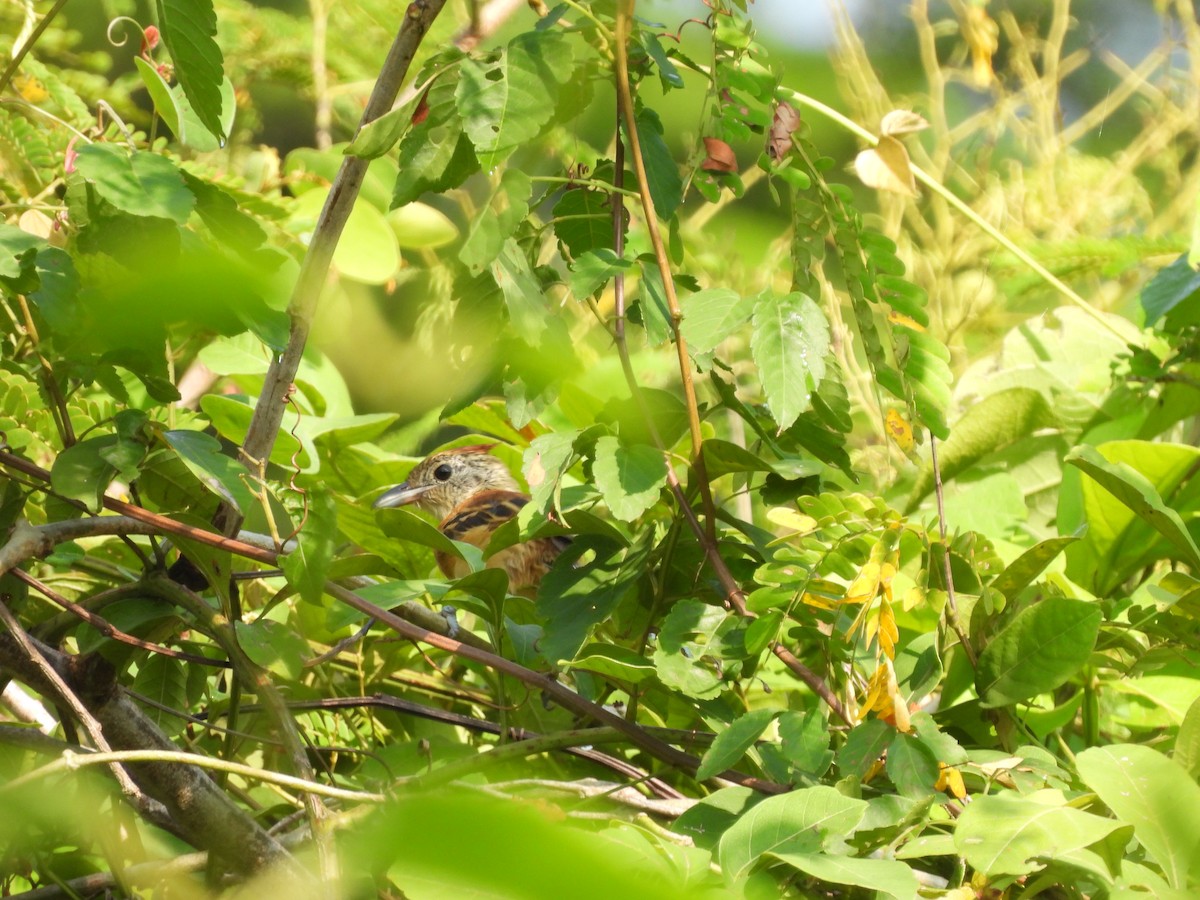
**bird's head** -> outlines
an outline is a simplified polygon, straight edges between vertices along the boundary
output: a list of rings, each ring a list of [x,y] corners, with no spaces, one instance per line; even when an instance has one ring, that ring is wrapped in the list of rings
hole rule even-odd
[[[453,509],[475,494],[487,490],[502,490],[519,491],[520,487],[503,462],[487,452],[492,445],[477,445],[457,448],[432,454],[414,467],[406,481],[387,490],[374,502],[373,508],[388,508],[411,504],[429,512],[440,520],[446,518]]]

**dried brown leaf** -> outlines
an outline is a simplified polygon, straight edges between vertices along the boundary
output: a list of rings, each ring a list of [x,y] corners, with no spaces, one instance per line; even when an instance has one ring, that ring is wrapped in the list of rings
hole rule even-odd
[[[767,152],[771,159],[779,160],[791,149],[791,136],[799,127],[801,120],[799,112],[787,102],[781,102],[776,107],[772,124],[768,135]]]
[[[700,165],[703,170],[721,173],[735,172],[738,167],[736,156],[728,143],[717,138],[705,137],[703,139],[707,155]]]
[[[917,193],[915,181],[906,149],[896,138],[884,135],[880,139],[878,145],[874,148],[862,151],[855,160],[855,170],[861,180],[869,187],[915,197]]]
[[[882,135],[897,136],[923,130],[930,127],[929,123],[918,113],[907,110],[893,110],[885,115],[881,122],[880,131]]]

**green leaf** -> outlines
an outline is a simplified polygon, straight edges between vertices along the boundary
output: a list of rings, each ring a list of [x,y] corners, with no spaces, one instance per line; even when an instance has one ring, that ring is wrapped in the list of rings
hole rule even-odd
[[[261,617],[250,623],[240,621],[234,622],[238,642],[248,658],[257,665],[288,680],[298,679],[304,673],[303,662],[310,654],[310,649],[305,637],[281,623]]]
[[[681,203],[683,194],[683,184],[679,169],[663,136],[663,125],[656,112],[648,107],[644,107],[637,112],[636,124],[639,141],[656,215],[663,221],[670,220]]]
[[[658,68],[658,73],[665,93],[670,88],[684,88],[684,81],[673,64],[668,57],[657,36],[652,32],[639,30],[639,37],[643,46]]]
[[[413,543],[430,548],[436,551],[460,557],[472,564],[473,569],[482,568],[482,553],[478,548],[453,540],[445,535],[435,526],[425,519],[410,510],[402,508],[386,508],[374,511],[381,530],[390,538],[403,542]]]
[[[1004,570],[989,586],[1002,594],[1007,598],[1014,598],[1034,581],[1057,556],[1080,538],[1073,536],[1064,536],[1044,540],[1025,551]]]
[[[491,272],[503,294],[513,329],[529,344],[536,345],[547,328],[547,304],[540,285],[519,245],[510,237],[504,244],[491,266]]]
[[[992,394],[969,406],[960,419],[952,427],[949,438],[937,448],[943,482],[950,481],[961,473],[968,471],[984,458],[1018,442],[1037,430],[1055,425],[1056,420],[1042,394],[1030,388],[1014,387]],[[935,486],[932,463],[926,462],[922,467],[907,502],[906,513],[914,511],[920,502]]]
[[[593,472],[595,482],[613,515],[623,521],[631,521],[638,518],[655,503],[662,488],[666,484],[667,470],[662,454],[655,448],[639,444],[626,447],[617,437],[605,436],[596,442]]]
[[[384,155],[403,138],[412,125],[414,113],[421,101],[421,96],[417,96],[402,106],[393,109],[362,127],[346,148],[346,154],[366,159],[373,159]]]
[[[1200,570],[1200,550],[1177,512],[1165,505],[1158,489],[1147,477],[1126,463],[1107,459],[1103,454],[1103,449],[1082,445],[1068,454],[1064,461],[1079,468],[1111,495],[1173,544],[1193,570]],[[1137,445],[1150,458],[1170,452],[1170,445],[1157,445],[1146,442],[1113,442],[1118,445],[1124,444]],[[1184,448],[1188,456],[1200,457],[1200,451],[1195,448]],[[1111,519],[1107,524],[1112,527]]]
[[[574,443],[580,432],[551,432],[534,438],[524,456],[522,471],[531,491],[533,504],[545,515],[558,506],[556,496],[559,489],[559,481],[575,458]]]
[[[162,433],[162,438],[176,453],[196,478],[215,495],[244,515],[257,502],[243,480],[247,471],[237,461],[221,453],[221,444],[215,437],[201,432],[178,430],[169,430]]]
[[[722,609],[694,599],[677,600],[662,623],[653,657],[660,682],[694,699],[707,699],[717,696],[724,687],[724,663],[744,655],[744,621],[731,616]]]
[[[215,40],[217,21],[211,0],[156,0],[159,27],[165,44],[174,64],[176,76],[201,123],[223,144],[227,134],[222,125],[222,100],[221,91],[223,60],[221,50]]]
[[[819,778],[827,771],[834,758],[830,745],[832,737],[826,717],[816,710],[804,711],[785,711],[779,718],[780,751],[796,772],[810,778]]]
[[[696,780],[705,781],[735,766],[779,713],[779,710],[767,709],[758,709],[743,714],[717,734],[716,738],[703,755],[701,763],[696,772]]]
[[[360,198],[353,206],[333,255],[333,262],[342,275],[367,284],[383,284],[395,275],[402,261],[395,233],[382,213],[371,204]],[[329,192],[325,189],[315,189],[306,192],[295,200],[289,224],[291,230],[306,240],[312,236]]]
[[[184,719],[167,711],[190,709],[187,693],[188,670],[183,661],[155,653],[144,656],[140,662],[137,673],[131,686],[132,690],[154,702],[158,706],[148,706],[144,713],[170,736],[178,735],[187,724]]]
[[[426,204],[414,201],[389,212],[385,215],[401,249],[435,249],[454,242],[459,234],[457,226],[442,212]]]
[[[1133,826],[1134,834],[1148,854],[1158,863],[1171,886],[1181,890],[1189,887],[1189,872],[1195,870],[1200,849],[1200,825],[1194,813],[1200,806],[1200,786],[1178,765],[1149,747],[1126,744],[1116,744],[1105,747],[1089,748],[1078,755],[1076,762],[1080,777],[1101,799],[1121,821]]]
[[[982,651],[976,675],[977,691],[986,706],[1002,706],[1026,700],[1061,686],[1085,665],[1095,645],[1101,620],[1101,610],[1097,604],[1061,597],[1049,597],[1036,605],[1021,611]]]
[[[117,468],[103,456],[104,451],[115,446],[118,440],[116,435],[105,435],[78,442],[62,451],[55,459],[51,469],[51,483],[56,493],[81,502],[93,513],[101,511],[104,493],[117,472]]]
[[[220,435],[240,446],[244,441],[253,416],[253,408],[246,402],[225,395],[207,394],[201,399],[200,407]],[[271,462],[291,469],[296,466],[305,471],[316,456],[285,427],[281,425],[270,455]]]
[[[655,347],[673,339],[674,331],[670,309],[661,273],[653,254],[642,254],[637,258],[641,274],[640,289],[635,309],[640,317],[648,342]]]
[[[308,507],[307,518],[297,537],[297,548],[282,559],[281,564],[288,583],[297,590],[304,601],[315,604],[320,603],[328,570],[332,560],[338,536],[335,505],[329,494],[323,491],[311,491],[305,496]]]
[[[463,132],[462,123],[455,105],[456,81],[451,77],[440,77],[430,88],[426,95],[427,111],[426,119],[411,129],[401,142],[398,157],[398,173],[394,185],[391,208],[401,207],[427,192],[443,192],[457,186],[480,167],[470,141]]]
[[[682,303],[681,331],[688,344],[689,351],[694,355],[704,354],[712,351],[735,331],[750,320],[755,308],[755,298],[751,296],[740,296],[733,290],[726,288],[709,288],[692,293]]]
[[[629,844],[612,837],[625,831],[614,826],[602,840],[596,832],[548,814],[544,805],[472,791],[405,791],[369,817],[358,821],[339,836],[339,847],[346,846],[343,868],[348,873],[386,873],[399,895],[416,898],[570,898],[576,900],[679,900],[696,894],[657,844]],[[464,862],[463,847],[470,847],[470,861]],[[366,877],[355,882],[366,885]]]
[[[934,785],[937,780],[939,771],[937,758],[925,744],[912,736],[904,733],[897,733],[888,747],[886,765],[887,774],[901,795],[914,799],[920,799],[935,792]]]
[[[769,854],[811,876],[830,883],[858,887],[901,900],[915,900],[919,886],[916,877],[910,868],[903,863],[895,860],[868,858],[864,859],[829,854],[797,853],[783,851]]]
[[[862,722],[850,730],[845,742],[836,755],[837,765],[843,776],[863,777],[879,759],[887,748],[896,732],[894,728],[882,720],[873,718]]]
[[[970,865],[989,876],[1029,874],[1043,867],[1036,859],[1050,860],[1061,854],[1086,847],[1102,840],[1122,826],[1118,822],[1066,806],[1061,793],[1044,789],[1028,796],[998,795],[976,795],[959,818],[954,833],[954,845]]]
[[[216,239],[231,249],[245,256],[251,254],[265,242],[267,237],[265,230],[254,217],[241,209],[232,195],[212,183],[191,175],[185,171],[183,175],[185,183],[196,199],[195,211]],[[249,256],[256,260],[261,257]]]
[[[639,684],[654,676],[655,670],[653,665],[649,660],[630,649],[615,645],[592,643],[582,648],[571,664],[572,668],[581,669],[605,676],[624,683]]]
[[[763,796],[744,786],[731,786],[717,790],[695,803],[676,820],[673,826],[674,831],[692,838],[696,846],[710,851],[715,849],[722,834],[748,810],[765,798]]]
[[[163,121],[172,133],[178,137],[181,133],[180,124],[180,114],[170,87],[155,66],[140,56],[135,56],[133,60],[143,83],[153,103],[155,112]]]
[[[1179,765],[1194,779],[1200,776],[1200,698],[1197,698],[1189,707],[1182,720],[1174,746],[1173,759]]]
[[[570,282],[571,293],[578,300],[582,301],[593,294],[617,274],[628,270],[632,265],[631,261],[619,258],[611,248],[597,248],[578,256],[571,269]]]
[[[470,137],[481,165],[488,170],[500,164],[514,151],[540,134],[543,127],[553,117],[559,87],[569,79],[574,69],[570,47],[560,33],[549,31],[521,33],[490,60],[464,59],[460,67],[456,101],[466,134]]]
[[[710,480],[732,473],[751,473],[775,470],[772,465],[755,454],[736,444],[716,438],[709,438],[702,443],[702,451],[706,471]]]
[[[614,547],[605,540],[581,537],[562,553],[542,580],[537,596],[537,614],[546,624],[541,651],[551,663],[572,659],[586,639],[591,629],[610,616],[623,596],[641,575],[649,546],[646,540],[630,548]],[[581,565],[576,565],[581,556],[590,550],[595,550],[595,558]]]
[[[224,146],[223,139],[218,138],[203,122],[181,84],[171,88],[171,93],[179,115],[179,130],[176,134],[181,142],[199,152],[211,152],[219,150]],[[226,135],[231,132],[236,112],[236,98],[233,84],[227,77],[223,77],[220,84],[220,93],[222,108],[220,128]]]
[[[773,417],[780,431],[789,427],[799,415],[811,407],[812,397],[826,374],[826,358],[830,349],[828,324],[824,315],[812,298],[798,292],[782,295],[765,292],[756,299],[751,348],[760,379]]]
[[[582,187],[565,190],[553,209],[553,227],[556,236],[572,257],[578,257],[589,251],[601,248],[612,249],[613,243],[612,207],[608,195],[598,190]]]
[[[459,259],[472,274],[477,274],[495,260],[504,244],[512,236],[527,213],[533,185],[528,175],[517,169],[506,169],[496,190],[485,209],[477,215],[459,252]]]
[[[849,798],[828,786],[815,786],[766,799],[746,812],[722,836],[718,849],[718,858],[727,882],[739,881],[764,854],[809,853],[820,851],[827,839],[843,837],[853,831],[865,814],[868,804],[862,800]]]
[[[37,251],[46,247],[46,241],[15,226],[0,223],[0,278],[14,280],[19,279],[33,269]],[[28,289],[33,291],[38,286],[35,281]],[[25,288],[19,288],[23,293]]]
[[[1190,265],[1185,253],[1168,266],[1160,270],[1142,291],[1141,300],[1147,326],[1151,326],[1181,303],[1190,299],[1200,290],[1200,273]]]
[[[144,151],[136,151],[130,156],[121,148],[111,144],[93,143],[79,148],[76,166],[80,174],[93,184],[98,194],[118,209],[135,216],[149,216],[169,219],[181,225],[187,221],[195,204],[195,197],[187,188],[180,170],[166,157]]]

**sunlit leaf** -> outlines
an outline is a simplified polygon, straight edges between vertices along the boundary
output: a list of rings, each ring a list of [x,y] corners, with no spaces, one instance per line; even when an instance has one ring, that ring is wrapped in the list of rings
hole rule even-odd
[[[695,775],[698,780],[706,780],[734,766],[761,735],[778,714],[778,710],[760,709],[748,712],[740,716],[719,733],[704,755]]]
[[[907,150],[899,140],[885,134],[879,138],[878,144],[874,147],[861,151],[855,159],[855,170],[862,182],[869,187],[913,197],[917,196],[916,184]]]
[[[633,521],[653,505],[666,481],[667,475],[666,464],[661,453],[653,448],[643,445],[625,445],[616,437],[606,436],[597,440],[593,471],[597,486],[614,516],[624,521]]]
[[[1048,597],[1036,605],[1022,611],[986,645],[980,657],[976,680],[980,696],[990,706],[1001,706],[1025,700],[1057,688],[1078,672],[1087,661],[1096,642],[1101,620],[1101,610],[1096,604],[1062,597]]]
[[[845,836],[860,822],[868,807],[865,801],[849,798],[830,787],[818,786],[766,799],[741,816],[722,836],[718,854],[721,867],[728,881],[740,881],[763,854],[798,853],[818,852],[828,838]]]
[[[955,846],[971,865],[989,875],[1022,875],[1037,871],[1044,863],[1067,851],[1090,846],[1122,826],[1119,822],[1066,806],[1062,795],[1053,791],[1040,791],[1031,796],[977,796],[964,810],[957,823],[954,834]]]
[[[222,52],[216,41],[217,21],[211,0],[156,0],[159,25],[163,40],[173,60],[177,77],[200,122],[222,143],[227,135],[222,123],[223,108],[221,91],[223,60]]]
[[[812,406],[812,396],[826,374],[826,357],[830,350],[828,322],[813,299],[799,293],[780,295],[767,292],[758,297],[755,304],[751,345],[754,358],[771,413],[781,431],[793,423],[798,415]]]

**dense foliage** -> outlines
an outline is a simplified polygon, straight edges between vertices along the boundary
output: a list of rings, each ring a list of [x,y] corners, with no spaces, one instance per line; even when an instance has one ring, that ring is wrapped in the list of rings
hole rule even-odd
[[[628,0],[517,3],[309,4],[306,17],[237,0],[113,0],[88,11],[5,6],[0,17],[24,51],[0,78],[0,504],[2,861],[6,892],[294,891],[367,896],[986,896],[1191,897],[1200,883],[1200,448],[1200,245],[1196,230],[1200,31],[1189,2],[1159,3],[1165,42],[1134,69],[1105,51],[1111,87],[1093,107],[1073,93],[1072,72],[1097,70],[1064,0],[1027,19],[998,3],[910,4],[917,65],[895,89],[845,16],[834,57],[844,112],[817,100],[765,45],[745,0],[711,0],[687,21],[662,24]],[[371,511],[371,501],[434,448],[490,444],[533,497],[487,552],[536,536],[568,534],[572,543],[534,593],[510,594],[504,573],[409,509]],[[301,95],[314,126],[301,147],[268,144],[273,109]],[[463,557],[472,573],[454,582],[439,577],[434,551]],[[857,159],[827,156],[837,133],[862,142]]]

